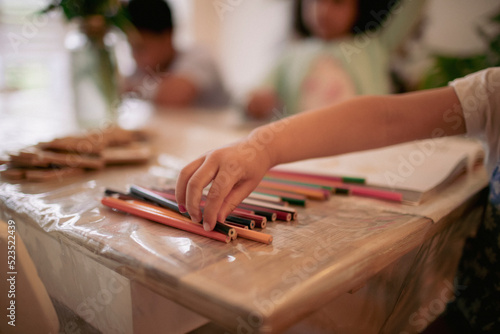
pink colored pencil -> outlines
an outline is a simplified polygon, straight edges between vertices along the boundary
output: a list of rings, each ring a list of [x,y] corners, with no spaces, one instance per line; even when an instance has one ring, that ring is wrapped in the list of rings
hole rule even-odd
[[[358,186],[349,186],[348,188],[352,195],[362,196],[386,200],[398,202],[403,202],[403,195],[400,193],[392,191],[370,188]]]
[[[271,169],[267,174],[269,175],[287,177],[303,177],[312,180],[336,181],[345,182],[363,183],[366,181],[362,178],[354,177],[339,176],[321,174],[315,173],[311,173],[295,171],[282,170],[278,169]]]
[[[239,208],[234,209],[232,212],[232,213],[236,215],[239,214],[253,214],[251,215],[255,214],[255,212],[250,210]]]

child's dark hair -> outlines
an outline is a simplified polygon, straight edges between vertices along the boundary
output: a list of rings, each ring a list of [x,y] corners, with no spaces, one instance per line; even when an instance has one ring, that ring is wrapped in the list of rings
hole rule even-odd
[[[391,14],[393,8],[399,5],[400,0],[358,0],[359,4],[358,16],[357,20],[351,30],[352,34],[357,34],[378,29]],[[296,33],[301,37],[312,37],[312,32],[307,27],[302,18],[302,9],[304,0],[295,0],[293,11],[293,27]]]
[[[174,26],[172,16],[171,10],[167,2],[163,0],[130,0],[126,7],[127,14],[132,24],[139,30],[144,30],[156,33],[160,33],[172,31]]]

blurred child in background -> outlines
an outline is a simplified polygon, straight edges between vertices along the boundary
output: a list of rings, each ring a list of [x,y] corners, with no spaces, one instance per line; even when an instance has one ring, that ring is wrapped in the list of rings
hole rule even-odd
[[[390,55],[409,33],[418,20],[424,1],[401,0],[298,0],[298,27],[302,35],[308,37],[298,41],[287,50],[260,87],[250,93],[246,106],[248,116],[260,119],[268,118],[274,108],[283,109],[286,116],[305,110],[318,108],[345,100],[356,95],[369,94],[386,94],[392,92],[390,70]]]
[[[170,6],[163,0],[131,0],[126,7],[127,13],[131,22],[135,28],[128,33],[128,38],[136,65],[136,72],[130,77],[126,79],[123,89],[126,92],[134,91],[142,98],[150,100],[159,105],[169,107],[221,107],[227,104],[229,99],[216,66],[208,53],[201,48],[194,48],[187,50],[179,50],[173,42],[175,29]]]

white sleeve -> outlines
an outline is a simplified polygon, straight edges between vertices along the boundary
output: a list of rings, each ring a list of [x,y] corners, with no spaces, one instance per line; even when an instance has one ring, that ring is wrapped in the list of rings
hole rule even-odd
[[[450,85],[454,88],[463,109],[467,133],[471,137],[478,138],[485,144],[487,156],[487,164],[490,171],[494,165],[498,163],[500,156],[500,67],[494,67],[477,72],[451,82]]]

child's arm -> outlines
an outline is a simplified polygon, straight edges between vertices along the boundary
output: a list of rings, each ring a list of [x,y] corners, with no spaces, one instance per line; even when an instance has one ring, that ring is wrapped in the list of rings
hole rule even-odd
[[[176,194],[179,205],[185,207],[195,221],[201,221],[201,212],[199,206],[203,188],[213,181],[208,196],[203,217],[206,228],[213,228],[217,220],[222,221],[258,184],[268,169],[278,164],[311,158],[320,157],[376,148],[408,141],[439,136],[465,134],[465,124],[462,109],[453,88],[447,87],[428,91],[401,95],[360,97],[322,109],[299,114],[258,128],[242,141],[211,152],[189,164],[182,170],[177,183]]]
[[[186,77],[175,74],[170,74],[164,76],[158,86],[156,93],[153,97],[153,102],[158,105],[166,107],[170,107],[183,108],[191,106],[199,94],[199,89],[193,81]]]
[[[284,101],[282,99],[283,88],[282,86],[285,79],[285,69],[290,66],[291,60],[290,52],[285,52],[285,55],[281,56],[280,58],[261,83],[250,92],[245,102],[245,114],[251,118],[262,120],[269,119],[273,116],[272,112],[276,109],[281,109]]]
[[[251,93],[249,97],[246,110],[249,117],[256,119],[268,119],[271,117],[273,109],[280,109],[281,103],[277,94],[272,88],[261,88]]]

